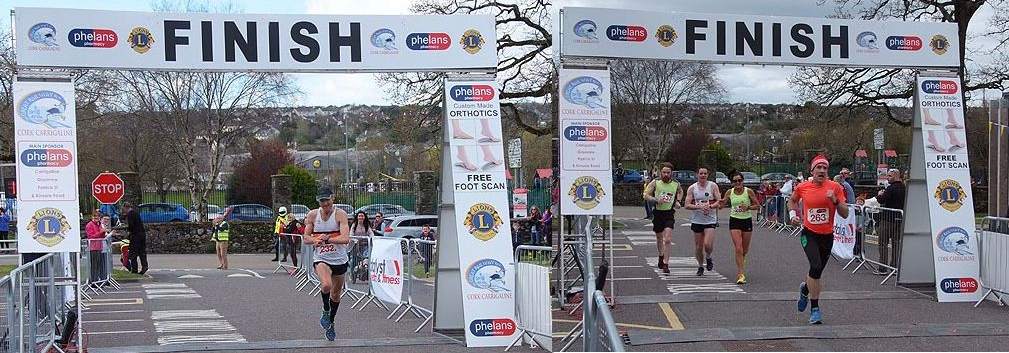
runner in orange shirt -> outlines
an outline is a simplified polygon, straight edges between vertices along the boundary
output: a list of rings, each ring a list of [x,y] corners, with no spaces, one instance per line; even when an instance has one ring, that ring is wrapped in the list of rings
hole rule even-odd
[[[824,156],[818,155],[812,159],[810,168],[813,179],[809,182],[803,182],[797,185],[788,201],[789,215],[792,223],[796,225],[802,222],[801,244],[810,265],[806,280],[800,284],[800,291],[797,305],[799,312],[803,312],[807,305],[807,298],[811,301],[810,324],[822,324],[822,316],[818,301],[822,286],[820,278],[823,270],[828,261],[833,242],[833,227],[835,211],[842,217],[847,217],[849,210],[846,204],[844,189],[837,183],[827,178],[829,162]],[[801,208],[797,207],[801,201]]]

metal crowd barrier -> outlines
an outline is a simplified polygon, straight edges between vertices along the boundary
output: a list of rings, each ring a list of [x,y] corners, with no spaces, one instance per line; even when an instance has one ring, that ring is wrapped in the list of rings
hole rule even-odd
[[[550,264],[553,247],[544,246],[518,245],[514,252],[515,280],[515,315],[519,334],[504,351],[507,351],[521,341],[529,343],[531,348],[538,348],[539,344],[536,340],[536,336],[542,337],[545,344],[550,344],[552,337],[552,320],[549,285]],[[546,350],[551,350],[549,345]]]
[[[572,336],[569,332],[569,337],[562,338],[562,342],[569,339],[568,343],[559,351],[563,352],[566,351],[576,342],[579,337],[583,338],[583,349],[587,352],[599,352],[603,351],[614,352],[622,352],[626,351],[623,340],[616,327],[616,323],[612,316],[610,309],[610,304],[606,300],[604,292],[600,290],[595,290],[592,294],[590,302],[586,306],[591,306],[595,314],[591,323],[592,331],[596,334],[590,334],[586,335],[584,330],[586,323],[585,318],[574,327],[573,332],[577,330],[577,334]]]
[[[362,312],[370,303],[389,312],[388,306],[374,295],[374,291],[370,279],[370,275],[367,283],[367,292],[351,288],[349,283],[352,281],[344,280],[344,293],[348,293],[351,297],[358,296],[351,308],[356,308]],[[371,245],[370,236],[351,236],[352,244],[349,255],[351,264],[355,265],[362,261],[367,261],[370,274],[371,265],[370,251],[368,251]],[[363,257],[366,252],[369,256]]]
[[[416,317],[423,320],[421,324],[413,331],[418,332],[433,319],[433,311],[416,304],[413,300],[413,283],[415,279],[413,275],[413,268],[416,263],[428,260],[421,251],[421,247],[430,247],[431,251],[429,255],[433,256],[435,252],[437,241],[414,239],[400,238],[401,248],[405,246],[407,250],[406,267],[404,276],[406,291],[406,299],[401,300],[398,306],[394,308],[386,319],[391,319],[401,307],[405,310],[396,318],[395,322],[399,322],[408,312],[413,314]],[[432,265],[436,266],[436,262],[431,257]],[[414,253],[419,260],[415,262]]]
[[[903,236],[903,210],[880,207],[871,207],[849,204],[849,208],[856,212],[856,234],[855,257],[845,265],[843,269],[847,269],[852,263],[858,263],[852,273],[856,273],[860,268],[874,269],[874,273],[886,276],[879,284],[883,284],[891,278],[896,278],[901,258],[901,244]],[[867,256],[866,244],[870,242],[875,242],[877,250],[871,254],[877,256]]]
[[[985,291],[983,295],[973,307],[978,306],[992,295],[1001,306],[1009,305],[1009,218],[984,217],[977,231],[977,238],[980,246],[979,253],[980,276],[979,281],[980,289]]]
[[[277,273],[282,270],[290,274],[299,267],[292,264],[297,254],[288,254],[293,256],[291,256],[291,265],[286,264],[284,261],[279,261],[281,259],[278,259],[278,266],[272,273]],[[277,238],[278,246],[278,254],[283,253],[288,244],[283,237],[301,237],[297,234],[279,233],[275,233]],[[297,253],[300,247],[296,245],[291,247],[287,250],[294,253]],[[292,238],[295,239],[300,239],[298,238]]]
[[[69,333],[69,337],[63,337],[68,315],[72,310],[79,319],[81,309],[76,300],[81,292],[79,277],[79,257],[72,253],[49,253],[16,268],[0,280],[0,295],[3,295],[4,317],[0,322],[3,332],[0,348],[6,352],[47,352],[51,350],[62,351],[79,344],[82,334],[79,320],[74,323],[75,330]]]
[[[790,234],[794,236],[798,235],[802,227],[792,225],[788,216],[787,205],[787,200],[786,196],[776,195],[774,196],[766,197],[760,207],[757,213],[757,220],[755,223],[756,226],[764,227],[777,232]]]
[[[107,293],[106,286],[116,290],[122,289],[120,285],[112,276],[114,265],[113,254],[111,250],[112,244],[112,235],[110,234],[101,239],[82,239],[81,264],[82,262],[82,297],[88,300],[92,299],[88,291],[90,291],[96,295],[103,293]],[[100,250],[93,252],[90,249],[90,245],[100,243]]]

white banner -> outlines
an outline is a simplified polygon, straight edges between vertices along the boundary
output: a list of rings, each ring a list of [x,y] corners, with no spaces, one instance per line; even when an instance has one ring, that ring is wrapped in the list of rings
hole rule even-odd
[[[565,215],[611,215],[613,211],[613,194],[612,190],[613,178],[611,169],[610,88],[609,70],[561,69],[559,75],[562,98],[559,103],[560,109],[560,194],[561,213]]]
[[[17,65],[31,66],[97,68],[312,72],[357,71],[434,71],[497,68],[495,17],[486,15],[461,15],[449,16],[427,15],[390,16],[368,15],[289,15],[265,14],[163,13],[44,8],[17,8],[15,12]]]
[[[504,154],[497,84],[492,81],[447,81],[445,88],[445,107],[448,117],[453,181],[458,240],[466,341],[467,347],[507,346],[513,339],[517,328],[514,311],[514,272],[507,190],[503,160]]]
[[[18,251],[23,253],[38,252],[70,252],[75,253],[80,251],[80,213],[78,199],[75,98],[73,83],[15,82],[13,88],[17,186],[17,202]]]
[[[924,143],[924,151],[913,151],[917,153],[924,153],[926,185],[935,202],[929,203],[937,294],[939,302],[973,302],[980,298],[978,282],[978,242],[975,236],[975,222],[970,180],[965,123],[963,113],[962,86],[959,79],[946,77],[921,77],[917,78],[918,107],[922,122],[922,136]]]
[[[403,290],[403,284],[406,268],[403,261],[400,239],[393,238],[371,237],[370,241],[372,247],[369,265],[371,285],[375,295],[378,299],[391,304],[400,304]]]
[[[562,13],[561,53],[565,56],[702,61],[706,62],[887,67],[958,67],[959,45],[956,24],[929,22],[868,21],[848,19],[840,19],[660,12],[612,9],[565,7]]]
[[[513,197],[512,202],[513,216],[516,218],[523,218],[527,217],[528,206],[528,202],[527,195],[528,190],[524,188],[520,188],[518,189],[514,189],[512,195]]]
[[[843,218],[839,214],[835,212],[834,225],[834,240],[831,252],[840,258],[845,259],[852,259],[854,256],[854,247],[856,239],[856,213],[853,207],[849,206],[849,213],[847,218]]]

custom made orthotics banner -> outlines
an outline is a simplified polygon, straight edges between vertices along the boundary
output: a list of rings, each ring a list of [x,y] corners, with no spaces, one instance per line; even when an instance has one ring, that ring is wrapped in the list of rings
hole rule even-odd
[[[972,200],[965,125],[961,92],[963,88],[959,79],[954,77],[932,77],[918,76],[916,86],[920,112],[923,150],[914,153],[924,153],[926,186],[932,199],[929,205],[937,294],[939,302],[972,302],[980,299],[978,245],[975,229],[974,207]]]
[[[280,71],[295,72],[428,71],[479,69],[493,69],[498,66],[494,17],[486,15],[408,15],[404,16],[171,13],[42,8],[17,8],[15,12],[17,65],[21,66],[184,70]]]
[[[611,161],[610,96],[610,78],[608,70],[561,69],[559,73],[560,91],[562,97],[559,103],[560,139],[560,210],[563,215],[613,215],[613,181]]]
[[[392,304],[401,304],[404,280],[407,275],[403,260],[401,241],[395,238],[389,239],[381,237],[370,237],[372,247],[369,266],[370,272],[370,280],[375,296],[382,301]]]
[[[80,251],[80,207],[78,201],[75,98],[73,83],[19,82],[13,84],[14,112],[14,135],[17,182],[17,228],[18,251],[22,253],[53,252],[68,252],[75,253]]]
[[[562,10],[561,55],[569,57],[594,57],[679,60],[724,63],[735,63],[877,67],[959,67],[959,46],[957,24],[929,22],[869,21],[849,19],[813,18],[641,11],[612,9],[567,7]]]
[[[451,155],[456,227],[458,236],[460,269],[466,343],[467,347],[506,346],[513,340],[517,330],[514,308],[515,275],[512,248],[512,237],[504,159],[499,92],[495,81],[445,81],[445,108],[449,123],[449,145]]]

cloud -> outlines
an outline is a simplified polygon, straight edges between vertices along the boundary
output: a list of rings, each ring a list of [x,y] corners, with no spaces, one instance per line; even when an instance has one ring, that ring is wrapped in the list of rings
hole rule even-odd
[[[728,100],[732,102],[755,103],[794,103],[796,94],[788,84],[787,78],[795,72],[796,68],[792,67],[735,66],[727,65],[719,70],[718,74],[728,92]]]
[[[354,104],[384,105],[390,103],[383,90],[376,81],[374,74],[293,74],[305,95],[299,104],[320,106]],[[403,15],[412,14],[409,10],[410,0],[356,1],[308,0],[305,4],[305,13],[314,15],[323,14],[362,15]]]

